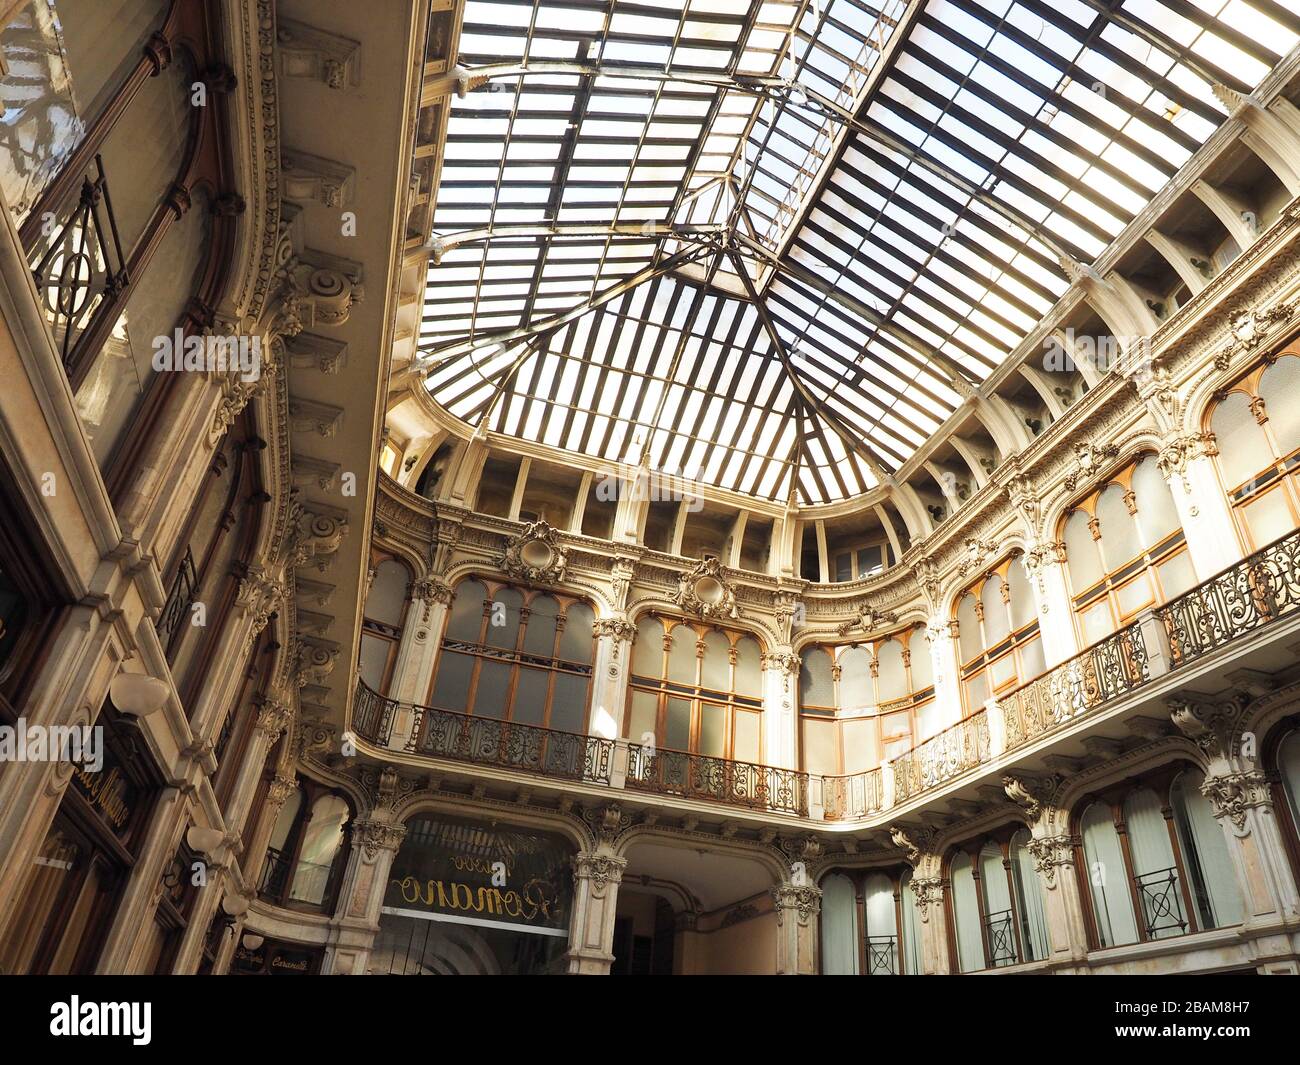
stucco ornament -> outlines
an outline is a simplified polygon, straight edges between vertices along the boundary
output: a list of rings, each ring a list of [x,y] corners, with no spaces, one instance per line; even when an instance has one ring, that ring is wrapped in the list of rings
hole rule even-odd
[[[559,540],[559,533],[545,521],[540,519],[526,525],[523,531],[508,541],[504,555],[498,561],[499,567],[508,574],[532,583],[555,583],[562,580],[568,563],[567,552]]]
[[[680,578],[677,592],[673,596],[674,602],[683,610],[703,617],[734,618],[738,615],[734,590],[719,560],[713,556],[707,556],[689,572]]]

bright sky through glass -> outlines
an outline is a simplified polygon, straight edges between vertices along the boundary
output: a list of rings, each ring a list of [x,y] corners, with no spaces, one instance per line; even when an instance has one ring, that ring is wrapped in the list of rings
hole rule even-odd
[[[433,398],[467,423],[553,445],[591,459],[638,462],[760,497],[822,503],[861,493],[904,463],[1031,330],[1068,286],[1057,253],[1093,262],[1226,116],[1210,81],[1249,93],[1297,40],[1299,0],[927,0],[825,0],[804,2],[469,0],[458,50],[464,68],[511,64],[543,72],[494,79],[453,100],[433,227],[444,237],[484,229],[492,238],[450,243],[429,273],[422,337]],[[671,224],[731,231],[745,248],[743,283],[732,259],[655,228]],[[814,106],[820,98],[857,117],[854,129]],[[650,276],[670,256],[694,253],[696,258]]]

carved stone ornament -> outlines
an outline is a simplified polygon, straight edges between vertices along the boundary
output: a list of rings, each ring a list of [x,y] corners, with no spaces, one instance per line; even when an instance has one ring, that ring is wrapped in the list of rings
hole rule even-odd
[[[531,583],[555,583],[563,580],[568,561],[566,550],[559,541],[558,532],[544,520],[538,520],[527,524],[522,532],[507,542],[505,553],[498,559],[498,565],[505,573]]]
[[[284,581],[267,575],[261,567],[255,567],[239,580],[236,605],[244,610],[253,620],[246,641],[250,645],[264,629],[286,594],[286,586]]]
[[[1056,887],[1056,869],[1073,865],[1074,858],[1074,839],[1069,836],[1054,836],[1056,837],[1032,838],[1026,844],[1034,861],[1036,870],[1040,875],[1049,891]]]
[[[1031,824],[1038,821],[1042,814],[1046,803],[1055,790],[1057,782],[1053,779],[1039,779],[1004,775],[1001,782],[1006,795],[1025,811],[1027,817]]]
[[[627,860],[616,856],[583,853],[572,856],[571,864],[576,880],[587,879],[590,883],[592,896],[599,899],[604,897],[608,888],[612,884],[616,885],[621,882],[623,870],[627,864]]]
[[[911,889],[915,895],[918,914],[922,923],[928,923],[930,909],[933,905],[937,907],[942,905],[944,882],[939,878],[912,878],[909,883]]]
[[[680,578],[678,588],[672,597],[677,606],[683,610],[703,617],[724,618],[735,618],[738,614],[734,589],[726,576],[724,569],[716,556],[707,556],[690,571]]]
[[[630,641],[636,636],[636,627],[626,617],[598,618],[592,623],[593,635],[596,639],[608,636],[620,641]]]
[[[583,807],[581,811],[582,818],[591,828],[599,845],[611,846],[618,835],[632,824],[632,817],[617,804],[611,803],[601,807]]]
[[[1219,701],[1199,701],[1181,696],[1176,696],[1166,700],[1172,721],[1180,732],[1195,743],[1209,757],[1231,757],[1237,736],[1236,726],[1244,706],[1244,697]]]
[[[1237,316],[1231,326],[1232,341],[1215,357],[1215,368],[1224,372],[1235,362],[1246,360],[1256,352],[1274,326],[1289,319],[1293,312],[1289,305],[1281,304],[1270,308],[1250,311]]]
[[[381,850],[397,851],[407,833],[404,825],[368,819],[355,822],[353,826],[353,839],[362,849],[363,859],[366,864],[373,864]]]
[[[332,672],[339,655],[339,650],[319,644],[297,640],[295,682],[300,689],[309,685],[321,686]]]
[[[892,612],[879,611],[866,604],[858,604],[855,609],[855,613],[853,617],[837,626],[838,635],[844,636],[856,629],[860,629],[865,633],[869,633],[879,626],[892,624],[897,621],[897,614]]]
[[[293,715],[293,708],[288,702],[269,699],[260,706],[256,721],[256,728],[266,733],[268,749],[273,746],[291,723]]]
[[[992,541],[982,540],[972,537],[965,540],[964,544],[966,556],[958,566],[958,572],[960,576],[964,577],[969,573],[978,569],[997,552],[997,544]]]
[[[778,671],[788,676],[797,676],[801,669],[802,663],[799,655],[792,652],[775,652],[762,655],[764,667]]]
[[[1207,776],[1201,786],[1201,792],[1210,802],[1217,818],[1227,818],[1241,836],[1248,834],[1245,828],[1248,809],[1272,806],[1270,787],[1265,775],[1257,771],[1250,771],[1211,776]]]
[[[297,780],[293,777],[277,776],[273,777],[268,786],[267,797],[267,803],[274,809],[281,807],[298,788]]]
[[[1210,432],[1190,432],[1176,435],[1166,441],[1157,456],[1157,467],[1166,479],[1176,475],[1184,475],[1188,462],[1206,456],[1212,457],[1218,454],[1216,437]]]
[[[1111,443],[1099,446],[1084,442],[1075,445],[1076,471],[1065,478],[1065,487],[1067,491],[1073,492],[1079,487],[1088,483],[1094,478],[1100,475],[1105,464],[1118,456],[1118,445]]]
[[[771,889],[771,894],[775,904],[775,911],[778,925],[783,924],[785,912],[794,911],[799,926],[807,926],[812,917],[819,912],[822,893],[820,889],[810,885],[785,885]]]
[[[314,564],[323,572],[329,559],[337,550],[348,530],[347,517],[313,512],[295,497],[290,504],[287,560],[290,567]]]
[[[894,826],[890,826],[889,830],[891,838],[894,844],[905,851],[906,861],[914,866],[920,861],[922,854],[928,852],[930,845],[933,841],[934,831],[930,829]]]

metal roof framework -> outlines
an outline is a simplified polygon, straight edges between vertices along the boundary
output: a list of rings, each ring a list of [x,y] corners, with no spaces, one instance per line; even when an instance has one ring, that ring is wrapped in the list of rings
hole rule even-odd
[[[1300,37],[1300,0],[677,0],[468,0],[440,183],[420,345],[432,398],[468,424],[569,450],[588,461],[631,462],[766,499],[816,504],[852,497],[889,478],[1035,326],[1069,285],[1059,257],[1092,262],[1225,118],[1214,83],[1248,94]]]

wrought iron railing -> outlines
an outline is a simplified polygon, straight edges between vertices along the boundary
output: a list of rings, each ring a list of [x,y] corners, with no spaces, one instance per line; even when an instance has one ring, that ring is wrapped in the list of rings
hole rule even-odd
[[[825,820],[832,821],[856,820],[880,811],[883,807],[882,770],[876,768],[854,774],[822,777],[822,789],[823,815]]]
[[[78,339],[103,305],[111,302],[128,285],[128,273],[123,256],[102,159],[98,154],[95,158],[95,176],[84,177],[77,201],[63,221],[32,249],[34,277],[65,367],[70,367],[76,352]]]
[[[1300,531],[1295,531],[1276,541],[1154,611],[1163,622],[1169,641],[1171,667],[1175,668],[1300,608]]]
[[[1138,687],[1149,679],[1148,654],[1138,623],[1133,623],[998,700],[1005,720],[1005,748],[1010,750],[1092,711],[1113,699]]]
[[[263,866],[258,890],[261,895],[277,900],[282,898],[288,886],[288,879],[291,868],[291,858],[276,848],[268,848]]]
[[[1135,876],[1134,880],[1141,904],[1142,918],[1145,926],[1146,938],[1155,939],[1170,935],[1180,935],[1187,931],[1188,924],[1184,916],[1180,886],[1176,867],[1160,870]]]
[[[990,759],[991,751],[987,713],[982,710],[937,734],[894,760],[895,803],[904,801]]]
[[[867,975],[894,975],[898,974],[897,955],[897,936],[880,937],[866,938]]]
[[[402,710],[409,711],[410,733],[403,747],[406,752],[540,773],[549,776],[592,783],[609,784],[613,770],[614,740],[426,706],[402,703],[376,693],[359,680],[353,715],[353,728],[358,736],[381,746],[391,746],[397,714]]]
[[[808,816],[809,775],[803,772],[709,756],[629,744],[626,788],[691,798],[707,799],[730,805]]]
[[[985,920],[985,931],[988,966],[993,968],[1016,964],[1019,960],[1014,922],[1015,918],[1013,909],[989,913]]]
[[[176,631],[194,604],[198,583],[197,574],[191,550],[188,546],[173,579],[162,611],[155,626],[162,646],[170,655]]]

